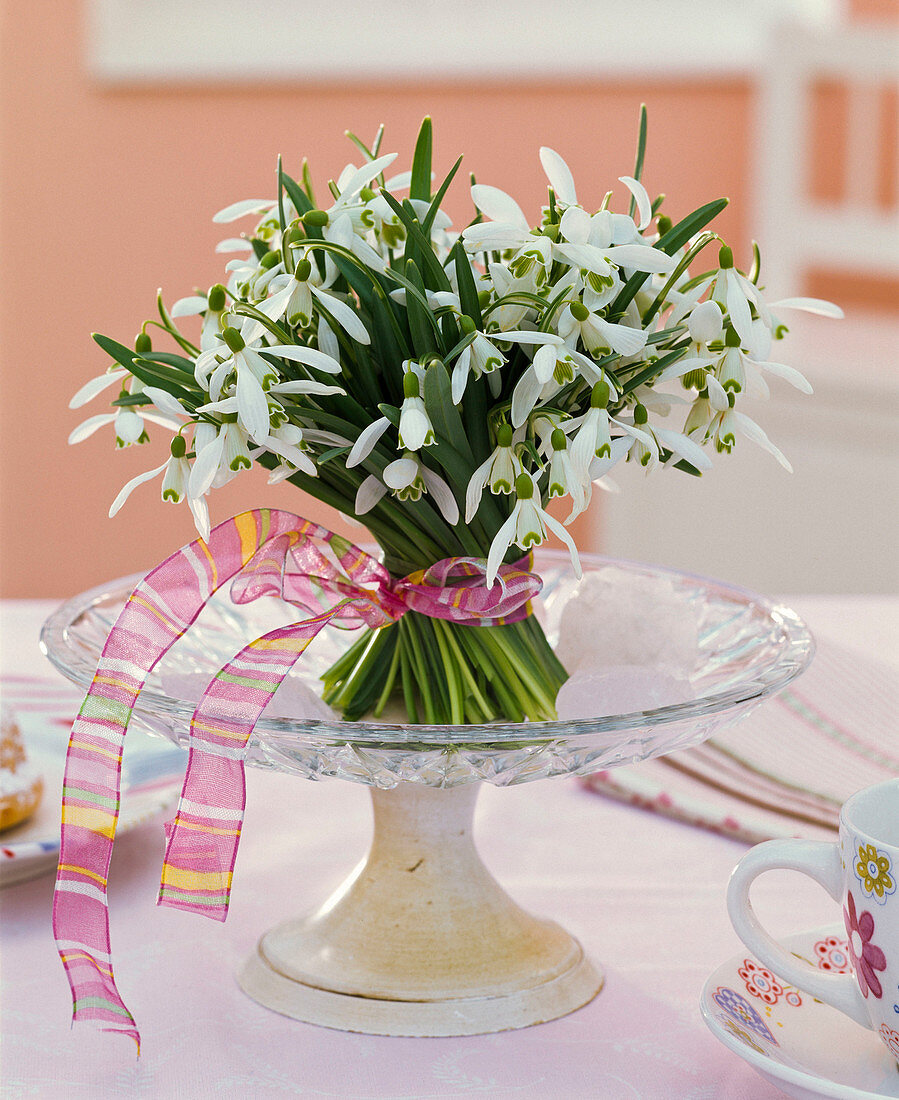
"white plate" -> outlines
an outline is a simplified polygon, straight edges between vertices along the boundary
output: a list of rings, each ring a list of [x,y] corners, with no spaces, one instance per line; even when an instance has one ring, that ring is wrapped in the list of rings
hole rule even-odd
[[[36,812],[30,819],[0,834],[0,887],[21,882],[55,868],[58,860],[61,792],[67,744],[73,714],[56,706],[34,711],[14,709],[24,739],[30,769],[41,774],[44,781],[43,796]],[[172,808],[180,792],[187,756],[186,751],[134,727],[129,729],[126,739],[122,773],[122,798],[117,832],[125,832]]]
[[[847,1016],[778,979],[745,950],[714,971],[705,984],[701,998],[701,1011],[714,1036],[758,1071],[765,1079],[791,1096],[803,1100],[825,1097],[840,1100],[879,1100],[899,1097],[899,1067],[877,1035],[853,1022]],[[845,972],[849,967],[844,928],[839,924],[789,937],[781,941],[789,950],[818,968]]]

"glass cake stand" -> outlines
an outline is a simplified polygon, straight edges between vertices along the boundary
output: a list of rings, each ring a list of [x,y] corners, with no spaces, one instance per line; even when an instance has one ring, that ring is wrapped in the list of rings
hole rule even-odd
[[[335,777],[371,787],[375,831],[368,856],[318,909],[266,932],[237,977],[244,991],[263,1005],[294,1018],[346,1030],[393,1035],[465,1035],[522,1027],[563,1016],[591,1000],[602,987],[602,973],[586,958],[577,940],[555,923],[529,915],[508,896],[486,869],[472,842],[472,818],[480,784],[510,785],[556,776],[584,774],[690,747],[740,718],[802,673],[815,651],[809,631],[795,613],[740,588],[662,568],[583,555],[584,572],[599,570],[618,585],[666,578],[698,626],[690,701],[633,713],[561,721],[460,726],[411,725],[406,722],[293,719],[262,715],[249,744],[246,762],[312,779]],[[195,623],[155,668],[134,709],[134,720],[151,731],[186,745],[191,715],[208,679],[249,640],[296,618],[289,606],[272,598],[233,606],[224,587],[212,599]],[[65,603],[45,624],[40,641],[45,654],[65,676],[88,689],[108,633],[139,575],[94,588]],[[566,556],[550,551],[536,554],[535,568],[545,582],[536,611],[554,643],[562,608],[577,584]],[[319,635],[293,674],[312,686],[348,643],[345,632],[332,629]]]

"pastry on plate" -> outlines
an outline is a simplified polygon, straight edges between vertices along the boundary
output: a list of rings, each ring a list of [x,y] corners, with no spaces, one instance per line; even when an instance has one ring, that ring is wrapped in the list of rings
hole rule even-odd
[[[34,813],[41,799],[43,791],[43,779],[28,762],[20,728],[12,713],[4,707],[0,712],[0,831],[8,829],[24,821]]]

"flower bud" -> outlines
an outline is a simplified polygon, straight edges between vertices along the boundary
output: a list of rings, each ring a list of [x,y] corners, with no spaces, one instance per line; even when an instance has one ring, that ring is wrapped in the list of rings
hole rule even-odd
[[[269,270],[281,262],[281,253],[279,249],[275,249],[268,252],[259,260],[260,266],[263,270]]]
[[[329,216],[326,211],[318,209],[312,209],[302,215],[302,221],[305,226],[322,228],[329,224]]]
[[[673,225],[672,220],[666,215],[660,215],[657,222],[658,230],[660,236],[663,236],[669,232]]]
[[[187,447],[185,439],[180,435],[175,435],[171,441],[170,448],[172,457],[176,459],[184,458]]]
[[[235,328],[227,325],[222,331],[222,337],[225,343],[230,350],[235,353],[245,349],[245,342],[240,332]]]
[[[464,314],[459,317],[459,325],[463,334],[465,335],[469,335],[477,331],[476,324],[474,320],[469,316]]]
[[[307,239],[307,236],[301,222],[297,219],[287,230],[283,238],[283,243],[285,247],[291,247]]]
[[[610,388],[607,382],[602,380],[594,384],[591,394],[591,408],[597,408],[604,409],[608,406],[611,394]]]
[[[415,373],[410,371],[405,374],[403,381],[403,390],[405,398],[416,398],[420,397],[420,387],[419,380]]]
[[[139,354],[145,354],[152,350],[152,342],[150,336],[143,331],[137,334],[134,343],[135,351]]]
[[[295,277],[297,281],[304,282],[308,280],[311,274],[312,268],[311,262],[306,258],[302,258],[297,264],[295,270]]]
[[[725,245],[719,249],[718,263],[720,269],[731,269],[734,265],[733,254],[732,250],[729,246]]]
[[[571,302],[570,311],[575,320],[579,322],[583,322],[586,321],[589,315],[589,310],[579,301]]]
[[[208,310],[217,313],[221,312],[225,308],[226,300],[226,288],[221,284],[216,284],[209,288],[207,296],[207,304]]]
[[[511,426],[507,424],[502,424],[497,431],[497,443],[498,447],[505,448],[511,447],[513,436],[513,430]]]
[[[633,414],[635,425],[640,426],[645,425],[648,421],[648,413],[646,407],[639,403],[634,406]]]
[[[534,493],[534,487],[532,478],[527,473],[522,473],[516,478],[515,485],[515,492],[518,499],[523,500],[527,500],[532,498]]]
[[[551,434],[551,446],[554,451],[559,451],[567,449],[567,438],[564,432],[561,428],[554,428]]]
[[[376,197],[376,193],[369,186],[364,186],[360,192],[360,197],[362,201],[367,203],[372,201]]]

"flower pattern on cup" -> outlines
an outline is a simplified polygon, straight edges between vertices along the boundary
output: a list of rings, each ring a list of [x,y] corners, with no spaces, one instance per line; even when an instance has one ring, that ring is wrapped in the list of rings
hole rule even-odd
[[[738,972],[744,982],[749,993],[769,1005],[775,1004],[784,992],[784,988],[771,971],[761,966],[751,959],[747,957]]]
[[[899,1059],[899,1031],[894,1030],[884,1023],[880,1025],[879,1033],[881,1038],[896,1058]]]
[[[851,970],[851,965],[848,950],[848,942],[835,936],[829,936],[824,939],[817,941],[813,948],[817,967],[822,970],[834,973],[845,973]]]
[[[876,998],[881,998],[883,993],[881,983],[875,971],[885,971],[887,963],[883,950],[872,942],[875,931],[875,922],[871,913],[865,910],[858,915],[854,898],[850,890],[847,894],[847,906],[843,911],[845,924],[849,939],[848,951],[861,992],[866,999],[869,992]]]
[[[718,987],[713,997],[715,1001],[730,1017],[750,1030],[757,1036],[777,1046],[777,1040],[760,1015],[752,1005],[736,991],[726,987]]]
[[[889,856],[881,852],[872,844],[861,843],[856,845],[857,857],[854,861],[854,872],[866,897],[873,898],[880,904],[885,903],[887,897],[896,891],[896,879]]]

